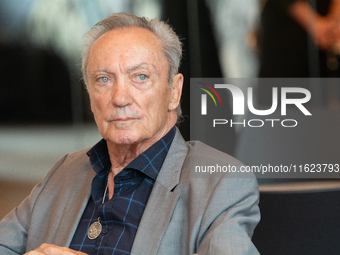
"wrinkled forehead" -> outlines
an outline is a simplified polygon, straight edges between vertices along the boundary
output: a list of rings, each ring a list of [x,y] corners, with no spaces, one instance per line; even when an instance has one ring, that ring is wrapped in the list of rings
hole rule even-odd
[[[123,63],[124,61],[135,62],[134,64],[148,62],[153,65],[163,65],[167,63],[160,40],[150,31],[146,29],[137,27],[129,27],[127,28],[117,28],[107,32],[102,35],[95,41],[90,50],[88,57],[88,69],[91,65],[91,62],[97,59],[111,58],[111,61]]]

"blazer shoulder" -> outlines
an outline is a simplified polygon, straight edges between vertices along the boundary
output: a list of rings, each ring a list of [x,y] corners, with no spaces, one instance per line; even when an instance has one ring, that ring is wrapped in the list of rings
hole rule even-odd
[[[64,162],[65,163],[70,163],[76,161],[81,161],[79,162],[86,161],[89,159],[89,158],[87,154],[90,148],[87,148],[80,150],[66,155]]]
[[[199,161],[203,161],[208,164],[209,163],[221,164],[226,162],[231,165],[236,166],[243,166],[244,164],[240,161],[232,156],[224,152],[218,150],[200,141],[188,141],[187,144],[189,147],[189,154],[190,160]]]

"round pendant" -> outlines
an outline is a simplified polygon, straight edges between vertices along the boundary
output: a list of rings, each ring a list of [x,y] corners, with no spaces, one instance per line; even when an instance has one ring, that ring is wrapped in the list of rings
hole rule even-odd
[[[98,218],[98,221],[91,224],[91,226],[89,227],[87,235],[89,239],[96,239],[100,234],[102,230],[102,226]]]

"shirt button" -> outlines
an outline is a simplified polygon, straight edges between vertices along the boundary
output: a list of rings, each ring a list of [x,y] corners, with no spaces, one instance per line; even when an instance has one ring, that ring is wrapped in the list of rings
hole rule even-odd
[[[103,228],[102,233],[105,234],[108,232],[107,228]]]

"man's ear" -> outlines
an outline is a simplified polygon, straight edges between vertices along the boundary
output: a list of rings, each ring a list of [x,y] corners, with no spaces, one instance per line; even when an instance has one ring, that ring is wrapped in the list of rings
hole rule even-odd
[[[171,98],[169,106],[169,110],[175,110],[179,104],[180,102],[182,91],[183,83],[184,79],[183,75],[179,73],[180,74],[175,75],[172,81],[171,90]]]

